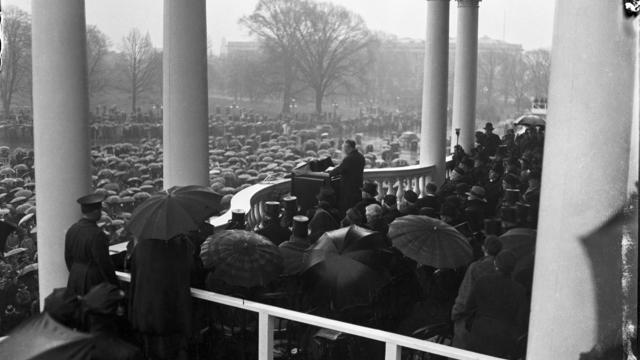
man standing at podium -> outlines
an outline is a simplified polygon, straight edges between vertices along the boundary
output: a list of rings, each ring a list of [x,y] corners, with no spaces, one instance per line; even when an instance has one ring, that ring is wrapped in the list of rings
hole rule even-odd
[[[365,164],[365,160],[363,156],[356,148],[356,144],[354,140],[349,139],[344,142],[343,149],[345,156],[340,165],[329,172],[331,176],[341,175],[339,198],[339,204],[340,210],[343,214],[361,200],[361,190],[363,183],[363,173]]]

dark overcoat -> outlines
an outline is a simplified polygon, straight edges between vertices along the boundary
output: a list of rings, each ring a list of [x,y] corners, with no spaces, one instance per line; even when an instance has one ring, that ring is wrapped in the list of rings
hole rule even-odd
[[[472,315],[467,349],[473,351],[493,356],[505,358],[509,357],[515,349],[517,344],[517,338],[526,331],[529,306],[526,299],[526,292],[524,288],[508,276],[501,274],[494,274],[480,277],[473,286],[462,312],[463,313]]]
[[[344,158],[340,165],[331,171],[332,176],[341,175],[339,198],[339,203],[340,209],[344,214],[348,208],[352,207],[361,200],[361,190],[363,183],[363,174],[365,163],[363,155],[356,150],[354,150]]]
[[[110,258],[108,247],[109,243],[106,234],[97,226],[96,222],[86,219],[82,219],[70,227],[65,236],[65,261],[69,274],[67,286],[67,295],[72,296],[78,295],[82,296],[89,292],[91,288],[103,282],[108,282],[117,286],[119,285],[115,274],[114,267]]]
[[[279,222],[269,221],[270,222],[263,223],[261,228],[255,232],[267,238],[274,244],[277,246],[283,242],[288,240],[291,235],[291,231],[288,229],[281,226]]]
[[[167,241],[163,240],[147,239],[139,241],[133,251],[131,267],[130,310],[130,318],[133,328],[142,333],[151,335],[164,336],[175,334],[189,335],[191,331],[191,311],[192,303],[190,293],[191,278],[190,274],[193,267],[193,247],[190,241],[178,238]]]

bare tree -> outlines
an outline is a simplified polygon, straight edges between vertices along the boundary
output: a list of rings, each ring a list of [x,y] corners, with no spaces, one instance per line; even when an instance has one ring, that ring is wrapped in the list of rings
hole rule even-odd
[[[325,95],[338,85],[348,86],[348,81],[363,78],[363,71],[366,67],[367,56],[362,56],[374,42],[374,38],[361,17],[343,7],[327,3],[319,3],[307,1],[299,1],[298,5],[302,20],[295,23],[295,34],[294,39],[296,43],[294,59],[303,79],[315,93],[315,107],[318,114],[322,113],[322,103]]]
[[[295,30],[297,24],[302,21],[300,10],[300,0],[260,0],[253,13],[240,19],[240,23],[248,28],[250,32],[259,38],[268,57],[272,60],[281,64],[283,101],[282,112],[289,113],[291,101],[295,92],[294,83],[296,79],[295,66],[296,47]]]
[[[5,115],[9,115],[13,99],[17,95],[30,96],[31,56],[31,24],[29,14],[14,6],[7,6],[2,12],[1,26],[3,35],[1,51],[0,94]]]
[[[549,51],[542,49],[527,51],[524,55],[524,60],[526,64],[526,75],[528,87],[531,95],[535,97],[540,96],[546,96],[548,91],[550,71],[551,59]]]
[[[140,96],[151,89],[157,76],[158,69],[161,64],[161,60],[156,50],[154,49],[148,33],[143,37],[138,29],[134,28],[123,38],[122,45],[122,51],[126,65],[125,77],[128,82],[126,89],[130,92],[131,96],[132,112],[136,112],[137,101]]]
[[[104,91],[107,86],[109,77],[106,68],[105,57],[109,50],[110,42],[107,36],[95,25],[89,25],[87,28],[87,52],[88,74],[88,88],[90,100],[94,97]]]

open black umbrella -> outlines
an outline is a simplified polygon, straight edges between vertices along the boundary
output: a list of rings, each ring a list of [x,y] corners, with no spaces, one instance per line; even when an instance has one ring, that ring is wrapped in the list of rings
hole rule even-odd
[[[390,277],[384,267],[386,254],[383,250],[388,245],[384,236],[380,233],[372,231],[354,225],[350,227],[327,232],[308,250],[308,262],[305,274],[312,287],[313,298],[322,301],[330,301],[337,309],[343,309],[354,305],[367,304],[379,289],[390,281]]]
[[[163,239],[167,240],[179,234],[185,234],[190,231],[197,230],[201,222],[218,213],[221,209],[220,203],[222,196],[208,188],[197,186],[186,186],[182,187],[173,187],[150,197],[140,204],[133,212],[131,218],[126,227],[131,233],[140,239]]]
[[[62,325],[56,321],[47,313],[41,313],[22,324],[10,333],[8,337],[0,342],[0,359],[23,360],[80,360],[91,359],[91,355],[94,345],[93,335],[75,331]]]
[[[214,267],[213,277],[224,281],[230,285],[246,287],[265,286],[280,275],[283,269],[283,260],[278,248],[266,238],[256,233],[243,230],[225,230],[211,236],[202,244],[200,255],[205,268]]]
[[[389,236],[394,246],[406,256],[422,264],[438,268],[456,268],[469,264],[473,259],[473,250],[467,239],[455,228],[440,220],[420,215],[407,215],[398,218],[390,224]]]

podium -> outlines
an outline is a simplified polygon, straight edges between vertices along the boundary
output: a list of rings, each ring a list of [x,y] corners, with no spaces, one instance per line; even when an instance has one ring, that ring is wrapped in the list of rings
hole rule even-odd
[[[317,205],[317,201],[316,196],[322,187],[331,187],[335,192],[337,200],[340,196],[339,192],[340,176],[332,176],[328,173],[324,172],[317,172],[311,171],[303,166],[303,167],[294,169],[292,172],[291,189],[291,194],[297,197],[301,213],[305,215],[307,210],[312,208]]]

